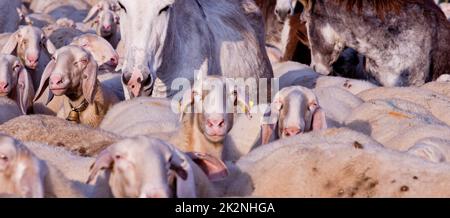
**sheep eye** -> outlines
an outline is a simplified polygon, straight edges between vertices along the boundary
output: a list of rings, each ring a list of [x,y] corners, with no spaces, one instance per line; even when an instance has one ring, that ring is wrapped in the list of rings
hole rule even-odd
[[[5,155],[0,155],[0,160],[4,162],[7,162],[8,161],[8,157]]]
[[[170,7],[170,5],[167,5],[167,6],[163,8],[159,11],[159,15],[160,15],[164,12],[168,11],[168,10]]]

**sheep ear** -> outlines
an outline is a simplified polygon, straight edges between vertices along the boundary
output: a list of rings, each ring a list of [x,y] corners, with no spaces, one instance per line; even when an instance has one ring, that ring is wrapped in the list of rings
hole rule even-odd
[[[92,18],[96,16],[96,15],[101,9],[101,2],[98,3],[93,7],[91,9],[88,13],[88,15],[86,17],[83,21],[83,23],[85,23],[89,22]]]
[[[227,166],[222,161],[211,155],[206,153],[190,152],[186,154],[197,164],[208,177],[211,181],[218,181],[222,180],[228,176],[229,172]]]
[[[275,131],[279,118],[280,111],[282,107],[282,103],[279,101],[279,97],[276,97],[269,107],[268,106],[267,110],[263,116],[263,118],[261,128],[261,134],[262,144],[268,144],[270,141]]]
[[[98,156],[95,162],[90,168],[90,173],[88,179],[86,183],[91,185],[95,184],[95,181],[98,175],[102,170],[111,169],[113,162],[114,161],[110,151],[108,150],[103,150]]]
[[[35,102],[40,98],[49,85],[49,79],[51,75],[54,70],[56,63],[54,60],[51,60],[46,67],[42,75],[39,88],[38,89],[35,96],[34,101]],[[53,94],[50,90],[49,93],[49,97],[47,103],[51,101],[53,98]]]
[[[26,115],[27,113],[28,107],[29,109],[32,105],[34,96],[34,90],[32,81],[31,77],[24,66],[19,73],[18,78],[18,82],[16,86],[16,94],[17,98],[16,100],[23,114]]]
[[[97,64],[91,55],[89,58],[88,64],[83,72],[82,79],[82,88],[84,97],[90,105],[91,104],[92,104],[94,100],[95,95],[95,91],[97,79],[97,74],[98,68]]]
[[[196,189],[193,169],[189,161],[187,156],[178,150],[174,148],[172,156],[170,163],[170,169],[176,173],[177,179],[177,185],[176,190],[178,198],[196,198]]]
[[[312,0],[300,0],[300,2],[304,7],[304,11],[305,11],[309,12],[312,8]]]
[[[241,97],[237,91],[233,91],[234,105],[234,106],[239,108],[241,109],[237,110],[239,113],[243,111],[250,120],[252,118],[251,111],[251,106],[250,106],[246,103],[245,99],[241,98]]]
[[[188,90],[184,93],[183,97],[180,102],[180,116],[179,121],[181,122],[183,119],[185,114],[188,107],[192,106],[195,102],[195,97],[196,99],[198,95],[199,96],[197,92],[192,90]]]
[[[19,39],[19,35],[16,31],[16,33],[13,33],[9,38],[6,44],[4,45],[2,51],[1,49],[1,53],[6,54],[13,54],[16,49],[16,48],[18,44]]]
[[[17,6],[16,10],[18,15],[20,19],[20,20],[24,20],[25,19],[25,15],[21,8],[18,8]]]
[[[53,55],[56,51],[57,50],[55,46],[47,36],[46,40],[45,45],[47,52],[51,55]]]
[[[44,193],[43,182],[39,171],[29,170],[24,170],[22,171],[18,171],[19,175],[15,175],[16,178],[18,178],[17,184],[18,188],[21,192],[21,196],[23,196],[29,198],[44,198]],[[25,167],[28,169],[33,169],[34,167],[29,165]],[[39,162],[36,163],[39,164]]]
[[[322,130],[327,128],[327,125],[325,113],[320,107],[319,107],[315,109],[312,115],[312,121],[311,128],[313,131],[318,130]]]

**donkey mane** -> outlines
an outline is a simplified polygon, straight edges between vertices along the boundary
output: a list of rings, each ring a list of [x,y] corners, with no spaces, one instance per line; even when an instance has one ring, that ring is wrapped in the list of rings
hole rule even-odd
[[[377,16],[384,19],[385,14],[390,12],[394,12],[397,14],[401,12],[407,5],[412,4],[417,4],[421,6],[425,9],[430,11],[434,11],[440,8],[434,2],[433,0],[337,0],[339,5],[344,5],[349,12],[353,10],[355,6],[360,14],[365,7],[369,7],[373,8],[376,12]]]

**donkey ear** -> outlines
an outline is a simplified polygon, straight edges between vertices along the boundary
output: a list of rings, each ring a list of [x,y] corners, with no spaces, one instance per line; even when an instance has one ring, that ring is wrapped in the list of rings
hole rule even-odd
[[[21,71],[19,72],[17,85],[16,86],[16,100],[23,114],[26,115],[29,108],[32,106],[33,102],[34,94],[34,90],[32,81],[31,77],[27,71],[25,67],[22,67]]]
[[[95,162],[90,168],[90,174],[86,183],[89,184],[95,184],[95,181],[99,173],[103,170],[109,169],[112,167],[113,161],[114,161],[110,151],[106,149],[107,150],[103,150],[98,156]]]
[[[6,54],[13,54],[17,47],[20,36],[21,35],[17,32],[20,30],[17,31],[11,35],[10,36],[6,44],[4,45],[2,51],[1,49],[1,53]]]
[[[196,198],[196,188],[193,169],[189,161],[187,156],[183,153],[176,149],[172,150],[172,157],[170,161],[170,168],[176,173],[177,179],[177,185],[176,190],[178,198]]]
[[[94,100],[95,95],[95,91],[97,80],[97,75],[98,67],[96,62],[91,55],[88,60],[87,66],[83,72],[82,79],[82,85],[83,95],[89,104],[92,104]]]
[[[229,172],[227,166],[222,161],[211,155],[206,153],[192,152],[187,153],[187,155],[197,164],[208,177],[211,181],[218,181],[222,180],[228,176]]]
[[[49,84],[49,79],[51,75],[54,70],[56,63],[54,60],[51,60],[46,67],[42,75],[39,88],[38,89],[35,96],[34,101],[35,102],[41,97],[44,92],[48,88]],[[51,101],[53,97],[53,94],[50,90],[49,93],[49,97],[47,103]]]

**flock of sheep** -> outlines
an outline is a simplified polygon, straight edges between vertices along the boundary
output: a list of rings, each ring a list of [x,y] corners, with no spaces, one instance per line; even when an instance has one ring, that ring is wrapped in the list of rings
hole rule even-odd
[[[207,17],[212,13],[226,13],[208,4],[240,8],[241,17],[224,21],[228,25],[241,25],[249,31],[236,38],[225,33],[217,33],[211,40],[220,41],[220,37],[247,42],[223,41],[229,52],[218,49],[219,56],[204,60],[193,50],[205,50],[198,43],[177,44],[172,41],[164,45],[186,46],[186,51],[174,50],[169,57],[159,48],[147,55],[162,56],[163,61],[151,58],[148,69],[139,65],[142,56],[138,42],[161,48],[148,34],[130,33],[133,28],[144,28],[131,13],[162,4],[155,14],[164,15],[168,2],[175,5],[170,10],[182,10],[173,3],[182,0],[0,0],[0,178],[0,197],[177,197],[181,198],[210,197],[450,197],[450,191],[450,144],[450,76],[446,75],[419,87],[380,87],[367,81],[320,75],[307,65],[291,61],[281,62],[270,60],[262,41],[263,20],[251,13],[259,13],[252,0],[185,0],[186,4],[203,7],[207,13],[191,20]],[[240,96],[247,91],[221,88],[205,91],[204,88],[227,84],[226,76],[247,78],[270,78],[277,88],[268,104]],[[183,93],[177,93],[165,86],[165,76],[152,77],[153,66],[180,74],[189,70],[192,87]],[[202,74],[202,68],[212,69],[221,63],[223,76]],[[169,40],[173,40],[196,27],[186,24],[189,28],[179,30]],[[199,72],[196,76],[190,69],[196,60]],[[240,74],[246,69],[260,70],[249,74]],[[148,84],[152,86],[153,95],[146,94]],[[143,74],[136,74],[137,68],[140,73],[149,71],[149,79]],[[442,4],[443,10],[450,12],[448,5]],[[194,9],[183,7],[188,12]]]

